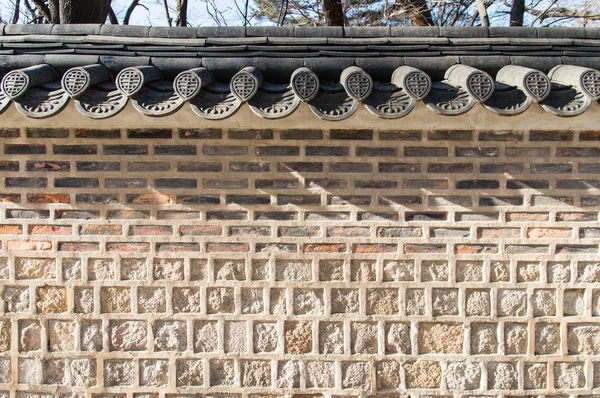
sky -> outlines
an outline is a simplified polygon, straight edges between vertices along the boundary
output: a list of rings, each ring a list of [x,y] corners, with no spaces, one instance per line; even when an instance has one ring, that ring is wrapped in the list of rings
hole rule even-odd
[[[219,9],[223,11],[223,18],[226,24],[231,25],[240,25],[242,18],[235,5],[235,0],[189,0],[188,21],[193,26],[215,26],[215,22],[206,11],[206,6],[212,2],[218,5]],[[167,26],[164,9],[163,0],[140,0],[141,6],[137,6],[131,17],[130,24],[135,25]],[[11,20],[14,8],[14,0],[0,0],[0,14],[5,22]],[[132,0],[113,0],[112,5],[114,10],[121,21],[131,1]],[[172,7],[171,17],[174,17],[174,0],[167,0]],[[245,0],[237,0],[241,7]],[[25,8],[21,6],[21,13],[26,12]]]

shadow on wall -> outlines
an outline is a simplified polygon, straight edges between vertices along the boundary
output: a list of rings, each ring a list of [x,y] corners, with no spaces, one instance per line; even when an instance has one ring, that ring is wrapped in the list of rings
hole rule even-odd
[[[203,253],[318,253],[473,254],[490,253],[503,254],[536,253],[540,255],[567,253],[597,254],[597,244],[585,228],[561,227],[559,221],[579,217],[588,221],[598,221],[592,214],[600,202],[596,194],[600,181],[593,178],[600,168],[592,159],[600,149],[590,146],[599,136],[594,132],[549,131],[393,130],[233,130],[207,129],[185,130],[155,129],[107,130],[36,129],[4,129],[5,213],[8,251],[142,253],[196,252]],[[528,226],[537,223],[545,227]]]

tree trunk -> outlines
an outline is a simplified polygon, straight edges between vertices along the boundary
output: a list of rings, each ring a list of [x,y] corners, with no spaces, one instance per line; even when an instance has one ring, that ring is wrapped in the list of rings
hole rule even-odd
[[[481,26],[485,27],[489,27],[489,19],[486,6],[484,0],[476,0],[477,6],[477,10],[480,18],[481,24]]]
[[[412,26],[434,26],[433,20],[429,6],[427,4],[426,0],[396,0],[396,3],[401,5],[406,11],[406,13],[410,18]]]
[[[344,26],[344,14],[341,0],[324,0],[323,5],[323,10],[325,17],[327,26]]]
[[[178,0],[177,3],[177,22],[176,26],[180,26],[184,27],[187,26],[187,18],[188,0]]]
[[[510,13],[510,26],[523,26],[524,21],[525,5],[525,0],[513,0]]]
[[[59,0],[60,10],[60,24],[85,23],[105,23],[109,12],[110,0]]]

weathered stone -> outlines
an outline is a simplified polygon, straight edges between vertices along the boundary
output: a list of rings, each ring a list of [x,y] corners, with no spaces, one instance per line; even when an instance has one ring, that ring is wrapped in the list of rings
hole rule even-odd
[[[97,385],[96,370],[97,367],[95,359],[72,359],[70,362],[70,378],[72,386],[81,387],[91,387]]]
[[[75,329],[76,325],[75,322],[67,320],[50,320],[47,325],[47,330],[49,341],[49,351],[75,351]]]
[[[127,313],[131,312],[131,292],[129,287],[101,287],[101,309],[103,313]]]
[[[247,347],[246,334],[246,321],[229,321],[225,323],[224,334],[224,340],[225,352],[232,353],[242,353],[246,352]]]
[[[479,388],[481,377],[481,370],[479,364],[468,362],[454,362],[448,364],[445,373],[445,380],[447,388],[451,390],[474,390]]]
[[[362,362],[348,362],[346,363],[342,363],[342,387],[346,388],[362,390],[369,390],[371,387],[370,367],[368,363]]]
[[[333,362],[323,361],[310,361],[306,363],[307,376],[306,383],[308,388],[332,388],[335,384],[335,368]]]
[[[210,369],[210,386],[232,386],[235,381],[235,365],[233,360],[229,359],[211,359],[209,367]]]
[[[57,274],[55,259],[47,258],[16,258],[15,261],[16,279],[55,279]]]
[[[176,362],[176,384],[178,387],[185,386],[202,386],[204,382],[203,375],[203,367],[202,360],[198,359],[178,359]]]
[[[351,322],[351,340],[352,354],[377,354],[378,350],[378,326],[376,323],[356,322]]]
[[[403,365],[406,381],[407,388],[439,388],[441,383],[442,375],[442,370],[438,362],[428,361],[419,361],[415,362],[407,362]]]
[[[163,387],[167,386],[169,381],[168,366],[168,360],[152,359],[147,359],[145,360],[140,360],[139,365],[139,382],[141,386]]]
[[[583,363],[581,362],[556,362],[554,365],[554,383],[556,388],[565,390],[568,389],[575,389],[585,387],[586,380]]]
[[[269,361],[247,360],[241,362],[241,379],[243,387],[269,387],[271,384],[271,369]]]
[[[419,327],[419,353],[436,353],[441,354],[462,353],[463,349],[463,328],[461,324],[437,323],[421,323]]]
[[[312,324],[309,322],[296,322],[290,321],[285,323],[285,349],[286,353],[295,354],[302,354],[312,352]]]
[[[218,333],[217,326],[218,326],[216,321],[194,321],[194,352],[216,352],[218,349]]]
[[[277,349],[278,341],[277,324],[272,322],[255,322],[254,325],[254,330],[253,334],[254,340],[253,344],[255,353],[273,352]]]
[[[104,360],[104,385],[109,387],[114,386],[130,386],[133,384],[134,376],[133,364],[131,360]]]
[[[502,362],[498,363],[488,363],[488,389],[499,390],[515,390],[518,386],[518,376],[515,364],[507,362]]]
[[[300,384],[300,364],[295,361],[279,361],[277,373],[277,388],[288,389],[295,388],[299,388]],[[306,364],[307,370],[311,363],[310,362]],[[307,377],[307,385],[309,382],[309,377]]]
[[[156,351],[185,351],[187,347],[187,340],[186,323],[179,321],[156,321],[154,325],[154,346]]]
[[[110,349],[113,351],[139,351],[147,349],[147,325],[145,321],[112,321],[110,325]]]
[[[42,329],[41,325],[38,321],[30,320],[24,320],[19,322],[19,351],[36,351],[41,349]]]

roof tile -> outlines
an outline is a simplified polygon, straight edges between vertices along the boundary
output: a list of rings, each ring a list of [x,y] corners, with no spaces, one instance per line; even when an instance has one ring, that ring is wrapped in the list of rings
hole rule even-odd
[[[100,34],[104,36],[132,37],[148,37],[150,28],[149,26],[143,26],[121,25],[102,25],[100,30]]]

